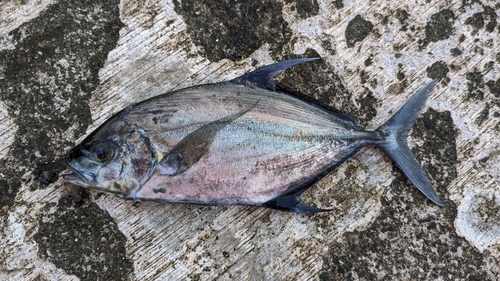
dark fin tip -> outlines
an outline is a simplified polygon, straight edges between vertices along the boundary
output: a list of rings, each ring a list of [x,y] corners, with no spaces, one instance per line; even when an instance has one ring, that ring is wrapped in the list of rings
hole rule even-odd
[[[308,214],[313,214],[318,213],[331,211],[331,209],[323,209],[314,207],[306,204],[299,200],[299,202],[298,202],[293,210],[293,211],[297,213]]]
[[[294,59],[280,62],[268,65],[260,68],[229,81],[229,82],[234,84],[247,86],[257,88],[261,88],[275,91],[277,83],[275,79],[280,73],[289,68],[295,65],[302,63],[320,59],[319,56],[315,58],[310,58]]]
[[[279,196],[266,202],[262,204],[262,206],[273,209],[278,210],[306,214],[313,214],[323,212],[332,211],[328,209],[322,209],[311,206],[304,203],[300,200],[296,193],[292,194],[283,196]],[[301,194],[304,191],[300,191]]]

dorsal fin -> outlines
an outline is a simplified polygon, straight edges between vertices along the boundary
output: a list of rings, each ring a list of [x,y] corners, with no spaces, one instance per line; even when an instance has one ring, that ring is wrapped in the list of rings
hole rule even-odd
[[[302,63],[320,59],[321,58],[303,58],[301,59],[294,59],[280,62],[268,65],[260,68],[229,81],[231,83],[239,85],[243,85],[255,88],[261,88],[275,91],[277,82],[275,79],[280,73],[289,68],[295,65]]]

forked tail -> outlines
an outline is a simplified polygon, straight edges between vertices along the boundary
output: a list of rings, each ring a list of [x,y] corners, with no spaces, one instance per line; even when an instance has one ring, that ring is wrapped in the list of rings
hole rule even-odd
[[[374,144],[380,148],[392,159],[399,168],[418,189],[433,202],[440,206],[445,206],[444,202],[440,200],[436,192],[421,166],[415,158],[409,148],[406,141],[409,132],[420,112],[423,108],[430,93],[434,86],[438,83],[439,79],[435,79],[425,86],[419,91],[393,116],[384,124],[376,130],[386,137]]]

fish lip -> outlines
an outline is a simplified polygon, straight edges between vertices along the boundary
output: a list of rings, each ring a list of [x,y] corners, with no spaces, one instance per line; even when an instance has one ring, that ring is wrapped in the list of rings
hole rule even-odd
[[[71,183],[81,186],[85,186],[88,181],[88,179],[81,173],[70,168],[71,169],[73,173],[71,173],[63,175],[62,176],[65,181]]]
[[[85,179],[82,176],[75,172],[72,173],[63,175],[61,176],[65,179],[63,180],[70,182],[82,181]]]
[[[72,167],[70,163],[67,160],[67,165],[69,169],[70,169],[72,173],[67,174],[63,175],[62,176],[65,181],[78,185],[85,186],[90,182],[93,180],[94,176],[90,174],[91,178],[90,180],[85,174],[80,171],[79,171]]]
[[[72,173],[62,175],[63,179],[68,182],[79,185],[82,185],[88,181],[88,180],[84,175],[84,174],[76,169],[72,166],[70,158],[70,154],[76,149],[80,147],[81,146],[76,146],[78,147],[73,148],[70,152],[66,154],[65,159],[66,166],[70,169]]]

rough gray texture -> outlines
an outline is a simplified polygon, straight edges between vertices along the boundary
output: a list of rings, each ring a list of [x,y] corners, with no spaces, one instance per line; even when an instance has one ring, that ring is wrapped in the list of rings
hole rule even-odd
[[[135,1],[2,1],[0,25],[0,280],[371,280],[375,279],[500,280],[500,179],[498,171],[500,164],[500,3],[486,0],[416,3],[412,0],[389,5],[384,1],[303,1],[285,0],[253,1]],[[264,64],[291,58],[319,56],[323,60],[293,68],[282,76],[282,83],[358,119],[365,128],[378,128],[412,93],[432,78],[442,78],[408,137],[410,146],[448,207],[442,209],[428,202],[377,148],[367,148],[303,195],[306,203],[333,211],[316,215],[299,215],[248,207],[227,206],[207,207],[145,203],[140,204],[65,185],[58,175],[64,172],[61,160],[70,147],[127,104],[182,87],[231,79]]]
[[[432,15],[430,21],[426,24],[425,28],[425,32],[424,47],[430,42],[437,42],[448,38],[452,35],[453,31],[453,22],[456,18],[454,12],[448,9],[444,9],[437,13]]]
[[[2,82],[0,86],[0,98],[8,108],[8,112],[18,127],[16,137],[6,161],[0,168],[0,173],[5,174],[0,191],[2,206],[10,205],[21,185],[20,178],[26,171],[33,171],[35,176],[41,176],[44,181],[52,181],[53,176],[41,173],[48,171],[56,171],[64,168],[60,160],[64,153],[64,147],[71,144],[66,138],[67,134],[76,135],[83,134],[91,121],[88,103],[91,93],[99,83],[98,72],[103,65],[108,52],[115,46],[121,24],[118,17],[117,3],[112,3],[108,6],[93,1],[75,2],[70,1],[57,3],[49,7],[36,18],[22,25],[9,33],[10,40],[16,47],[12,50],[0,50]],[[44,188],[36,180],[30,188]],[[94,23],[95,18],[100,20]]]
[[[34,239],[39,246],[39,254],[42,258],[47,259],[68,273],[76,275],[82,280],[128,280],[133,270],[132,262],[125,256],[125,237],[118,229],[115,222],[110,218],[108,213],[100,209],[93,203],[76,207],[67,199],[59,202],[55,213],[41,215],[38,232],[34,235]],[[46,209],[50,208],[52,204],[47,204]]]
[[[373,28],[373,24],[370,22],[365,20],[359,15],[357,15],[354,19],[350,21],[348,25],[345,34],[348,48],[349,47],[354,47],[356,42],[360,42],[361,41],[371,32]]]
[[[271,44],[273,49],[280,50],[285,42],[290,41],[291,32],[280,14],[283,4],[275,0],[241,2],[229,0],[219,1],[202,1],[193,0],[189,1],[175,1],[175,11],[182,16],[187,25],[187,29],[192,39],[199,49],[201,55],[205,56],[211,61],[217,61],[226,58],[232,60],[240,60],[247,57],[264,43]]]
[[[1,70],[0,99],[8,109],[8,113],[17,125],[17,133],[8,153],[0,166],[0,199],[1,213],[6,217],[9,209],[13,208],[15,196],[27,179],[30,190],[46,188],[48,184],[56,181],[60,171],[65,168],[62,160],[67,146],[73,145],[68,136],[81,136],[91,122],[91,115],[88,103],[92,92],[99,82],[98,71],[103,66],[109,51],[114,48],[118,39],[118,32],[122,25],[118,17],[118,2],[82,1],[62,1],[49,6],[34,19],[23,24],[9,33],[8,37],[15,46],[13,50],[5,49],[0,52]],[[46,224],[41,216],[40,225],[33,238],[40,246],[38,254],[60,268],[85,280],[109,280],[110,274],[126,278],[132,270],[132,264],[120,261],[120,256],[124,256],[125,237],[114,227],[102,228],[98,227],[105,221],[114,224],[109,216],[104,213],[82,224],[75,223],[85,216],[67,213],[68,204],[61,204],[62,216]],[[100,239],[104,234],[111,237],[111,241]],[[96,236],[90,239],[85,231],[90,231]],[[28,172],[30,177],[21,179]],[[94,208],[90,212],[100,212]],[[86,209],[76,209],[84,213]],[[121,249],[114,244],[121,244]],[[84,230],[85,224],[88,230]]]
[[[382,197],[382,210],[376,221],[365,231],[357,231],[345,233],[339,242],[330,244],[329,255],[325,256],[325,266],[320,274],[320,280],[353,280],[357,279],[368,280],[436,280],[450,276],[457,280],[483,280],[494,279],[488,275],[486,263],[483,259],[482,255],[454,232],[453,217],[456,212],[456,208],[453,203],[448,205],[446,209],[429,212],[430,206],[426,204],[415,205],[401,194],[400,188],[404,185],[409,186],[400,174],[391,186],[393,198]],[[411,192],[415,198],[410,200],[415,201],[423,199],[421,195]],[[500,273],[493,274],[498,278]]]

